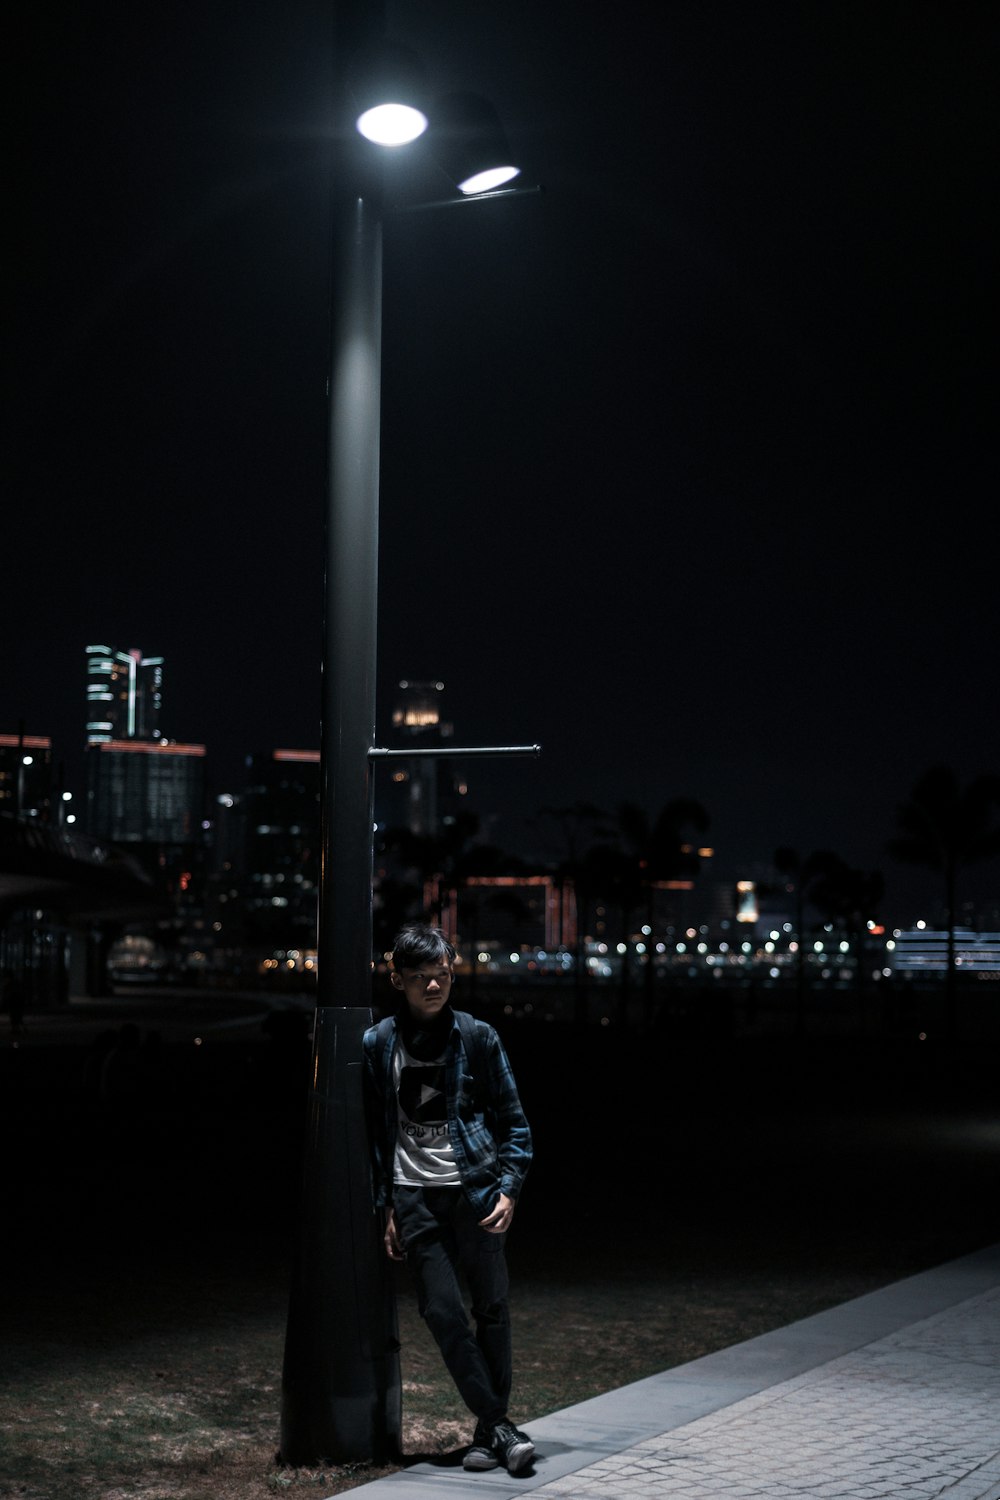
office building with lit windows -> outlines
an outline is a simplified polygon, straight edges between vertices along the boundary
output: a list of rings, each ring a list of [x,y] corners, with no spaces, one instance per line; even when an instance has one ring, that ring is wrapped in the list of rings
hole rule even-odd
[[[158,740],[149,741],[137,739],[111,740],[91,745],[87,752],[87,831],[91,836],[114,843],[182,846],[200,841],[203,811],[205,746]]]
[[[412,759],[394,759],[389,762],[388,784],[376,788],[376,810],[379,826],[407,828],[416,837],[436,837],[440,832],[442,823],[453,817],[469,789],[465,770],[458,760],[443,756],[421,756],[420,750],[446,747],[453,737],[453,726],[443,715],[444,682],[406,679],[399,682],[392,712],[389,747],[398,750],[412,749],[417,752]]]
[[[242,799],[244,822],[244,913],[248,942],[261,947],[315,947],[320,854],[320,758],[318,750],[279,749],[247,757],[247,780]]]
[[[87,831],[96,838],[124,844],[180,847],[200,840],[204,793],[204,745],[170,742],[160,731],[164,658],[101,644],[87,646],[87,731],[86,735]]]
[[[45,736],[19,734],[0,734],[0,814],[46,821],[50,818],[52,799],[51,740]]]
[[[99,644],[86,646],[87,672],[87,745],[127,740],[158,741],[161,737],[159,723],[162,701],[163,658],[159,656],[144,657],[139,649],[124,651],[106,645]]]

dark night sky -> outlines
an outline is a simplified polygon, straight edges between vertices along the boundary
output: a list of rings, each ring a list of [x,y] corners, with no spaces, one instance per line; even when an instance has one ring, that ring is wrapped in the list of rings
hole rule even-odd
[[[866,869],[880,864],[896,805],[927,765],[946,759],[965,777],[997,768],[996,487],[991,389],[997,139],[995,6],[983,4],[698,0],[663,5],[402,0],[388,6],[391,33],[418,48],[440,88],[476,88],[494,98],[536,197],[391,218],[386,227],[380,649],[383,727],[398,676],[442,678],[458,737],[469,743],[542,741],[543,758],[477,767],[480,811],[498,810],[500,840],[530,846],[521,821],[545,803],[702,800],[721,874],[785,845],[831,848]],[[328,285],[326,150],[331,20],[315,0],[281,7],[210,0],[200,7],[81,4],[31,8],[13,72],[13,264],[8,321],[0,729],[48,732],[71,767],[84,723],[83,645],[97,639],[167,657],[165,732],[208,743],[215,785],[234,783],[245,751],[318,742]],[[440,195],[421,161],[391,168],[396,200]]]

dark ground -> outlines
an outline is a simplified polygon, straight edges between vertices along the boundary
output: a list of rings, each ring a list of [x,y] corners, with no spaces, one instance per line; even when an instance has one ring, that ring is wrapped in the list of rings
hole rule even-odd
[[[936,1046],[901,1040],[659,1038],[636,1045],[614,1032],[595,1030],[578,1039],[570,1028],[522,1021],[508,1025],[507,1041],[536,1138],[536,1161],[520,1211],[513,1253],[525,1270],[566,1283],[656,1273],[814,1278],[819,1287],[849,1271],[883,1283],[1000,1238],[1000,1102],[996,1045]],[[164,1284],[188,1281],[192,1318],[219,1282],[240,1281],[269,1293],[287,1284],[290,1244],[297,1214],[298,1138],[308,1054],[304,1018],[291,1016],[276,1030],[233,1028],[203,1042],[168,1040],[120,1058],[118,1076],[102,1103],[94,1081],[98,1052],[91,1040],[43,1044],[28,1032],[15,1051],[6,1040],[1,1054],[6,1183],[6,1327],[55,1316],[70,1303],[85,1334],[89,1308],[96,1333],[118,1314],[111,1288],[129,1288],[130,1305],[152,1315]],[[157,1029],[137,1018],[141,1037]]]
[[[1000,1239],[1000,1110],[997,1043],[934,1044],[905,1039],[713,1037],[711,1026],[631,1041],[610,1027],[579,1034],[563,1023],[493,1016],[503,1029],[535,1135],[537,1155],[510,1244],[522,1421],[776,1327]],[[5,1187],[0,1436],[11,1440],[10,1463],[0,1466],[0,1494],[34,1500],[261,1500],[291,1482],[340,1494],[367,1474],[275,1469],[281,1356],[298,1200],[299,1143],[308,1060],[308,1011],[240,1022],[240,1001],[176,995],[158,1005],[118,999],[107,1012],[74,1006],[69,1023],[31,1017],[17,1047],[2,1038],[0,1072]],[[450,1452],[467,1437],[467,1418],[440,1372],[403,1275],[399,1282],[406,1452]],[[120,1050],[107,1062],[104,1044],[116,1038]]]

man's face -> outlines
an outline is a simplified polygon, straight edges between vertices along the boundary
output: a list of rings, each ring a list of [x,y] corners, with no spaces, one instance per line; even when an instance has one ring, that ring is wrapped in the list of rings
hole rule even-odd
[[[438,1015],[448,1000],[453,978],[453,968],[446,962],[430,961],[417,968],[404,968],[391,974],[391,983],[404,994],[412,1016],[416,1020],[429,1020]]]

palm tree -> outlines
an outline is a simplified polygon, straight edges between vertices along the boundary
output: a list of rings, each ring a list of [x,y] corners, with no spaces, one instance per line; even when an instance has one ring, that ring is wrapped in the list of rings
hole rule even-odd
[[[794,849],[784,846],[777,849],[772,857],[775,870],[787,877],[786,890],[795,896],[795,930],[797,945],[796,974],[796,1033],[801,1036],[804,1031],[805,991],[805,909],[817,884],[844,863],[833,851],[819,850],[802,857]]]
[[[655,892],[664,882],[697,875],[699,860],[696,845],[709,826],[709,817],[701,803],[689,798],[673,798],[662,807],[654,820],[650,820],[643,809],[632,803],[621,803],[618,814],[619,829],[624,850],[633,867],[633,882],[646,904],[646,923],[652,936],[655,925]],[[655,962],[648,956],[645,971],[645,1002],[647,1027],[652,1023],[654,1006]]]
[[[455,818],[443,823],[439,832],[432,834],[418,834],[406,827],[393,827],[386,832],[382,849],[413,884],[419,883],[424,893],[425,919],[440,923],[442,916],[442,890],[456,881],[468,851],[473,845],[479,830],[479,820],[477,814],[461,811]]]
[[[887,851],[898,860],[931,870],[943,877],[947,934],[946,1009],[948,1032],[953,1041],[959,1035],[955,987],[955,940],[958,870],[971,863],[1000,854],[1000,824],[996,819],[1000,803],[1000,776],[992,774],[979,775],[963,789],[953,768],[939,764],[926,771],[913,787],[908,801],[897,807],[897,834],[888,842]]]
[[[869,921],[875,918],[884,895],[885,881],[880,871],[868,872],[853,868],[834,855],[831,865],[817,876],[811,887],[810,898],[813,905],[845,932],[854,952],[855,964],[855,982],[859,1011],[859,1021],[863,1022],[863,1005],[865,986],[864,963],[864,943]]]
[[[610,817],[598,807],[584,800],[568,806],[540,808],[538,816],[552,819],[560,828],[563,850],[558,866],[558,873],[571,882],[575,896],[577,930],[574,968],[575,1018],[581,1025],[586,1020],[586,936],[590,905],[597,892],[592,888],[595,874],[593,850],[606,848],[613,835]]]

